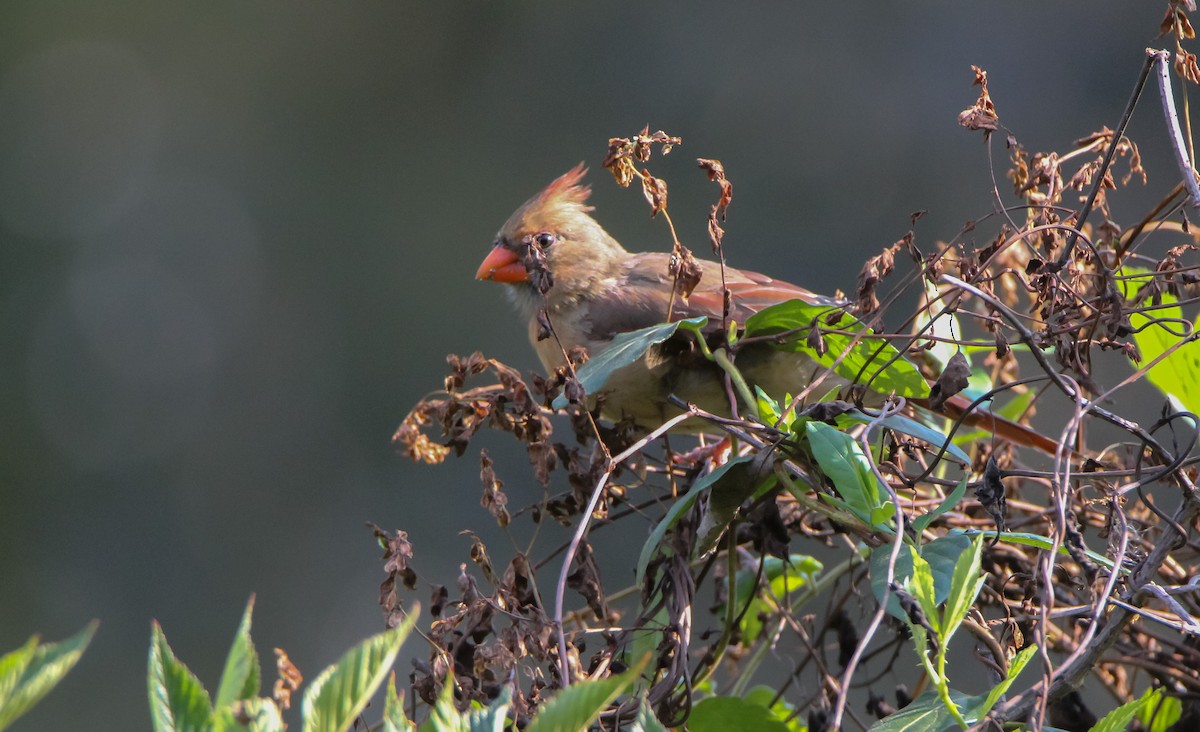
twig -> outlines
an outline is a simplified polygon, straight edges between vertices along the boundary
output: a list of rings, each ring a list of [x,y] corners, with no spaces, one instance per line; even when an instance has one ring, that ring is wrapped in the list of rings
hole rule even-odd
[[[1061,270],[1070,258],[1079,235],[1100,191],[1120,141],[1124,134],[1147,80],[1153,60],[1149,55],[1144,64],[1137,82],[1120,121],[1115,131],[1102,164],[1095,176],[1094,183],[1088,198],[1075,223],[1075,230],[1068,239],[1062,253],[1052,266],[1054,270]]]
[[[585,510],[573,535],[562,564],[555,588],[555,610],[554,618],[560,662],[562,688],[567,688],[570,684],[570,672],[565,629],[563,621],[565,589],[570,568],[590,522],[591,517],[615,468],[626,459],[692,415],[684,413],[669,420],[626,450],[610,460],[604,473],[597,482]]]
[[[1168,60],[1171,52],[1165,50],[1147,49],[1146,53],[1157,67],[1157,80],[1170,140],[1183,181],[1189,193],[1190,205],[1194,208],[1200,207],[1200,189],[1193,166],[1189,158],[1170,86],[1168,71]]]

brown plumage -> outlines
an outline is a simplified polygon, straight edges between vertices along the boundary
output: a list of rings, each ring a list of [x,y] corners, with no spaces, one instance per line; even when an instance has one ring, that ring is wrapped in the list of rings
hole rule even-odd
[[[506,283],[529,323],[530,339],[547,371],[562,365],[564,353],[554,338],[539,339],[538,310],[544,303],[556,335],[566,351],[581,345],[593,356],[601,352],[616,335],[666,322],[669,308],[673,319],[707,315],[712,324],[722,321],[723,295],[719,264],[700,259],[704,277],[689,297],[671,304],[673,280],[668,271],[669,253],[629,253],[590,214],[589,187],[580,183],[586,171],[581,163],[518,208],[499,230],[493,248],[476,272],[476,278]],[[716,414],[729,414],[729,398],[720,369],[708,360],[683,350],[687,340],[676,337],[675,342],[650,350],[644,358],[612,375],[604,391],[604,415],[613,420],[629,416],[644,428],[652,428],[679,411],[666,400],[671,394]],[[737,349],[736,364],[749,383],[758,385],[774,398],[801,392],[819,375],[822,379],[816,397],[847,383],[802,354],[780,351],[762,343]],[[838,303],[796,285],[726,266],[724,284],[731,294],[731,318],[740,323],[767,306],[795,299],[834,306]],[[1013,429],[997,429],[1004,437],[1053,452],[1056,443],[1021,426],[1009,423]],[[553,281],[544,296],[524,263],[531,254]],[[956,398],[943,410],[952,413],[966,403]],[[989,414],[987,426],[999,426]]]

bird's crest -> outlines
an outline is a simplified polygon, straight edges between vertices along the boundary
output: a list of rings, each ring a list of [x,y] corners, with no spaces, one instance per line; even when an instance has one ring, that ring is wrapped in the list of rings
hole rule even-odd
[[[566,203],[570,203],[582,206],[585,211],[593,210],[591,206],[584,206],[591,193],[591,186],[579,184],[586,175],[587,169],[582,161],[573,168],[552,182],[534,198],[541,206]]]
[[[586,203],[591,191],[591,187],[580,183],[587,171],[582,162],[558,178],[524,204],[511,216],[501,231],[501,235],[516,241],[527,234],[542,230],[559,231],[578,223],[581,217],[594,209]]]

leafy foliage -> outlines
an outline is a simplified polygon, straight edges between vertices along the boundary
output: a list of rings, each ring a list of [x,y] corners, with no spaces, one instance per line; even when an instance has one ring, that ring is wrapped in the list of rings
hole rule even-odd
[[[1085,727],[1092,714],[1074,691],[1084,680],[1127,703],[1100,724],[1160,727],[1199,714],[1200,658],[1191,639],[1200,622],[1196,468],[1195,303],[1200,291],[1196,236],[1178,216],[1189,202],[1190,166],[1177,187],[1167,174],[1161,203],[1148,212],[1122,210],[1124,187],[1149,180],[1126,124],[1098,129],[1061,151],[1031,152],[1004,124],[985,71],[975,68],[978,98],[958,119],[991,146],[1004,134],[1011,192],[952,238],[933,241],[910,230],[865,263],[852,296],[749,303],[725,285],[722,317],[677,319],[677,305],[706,292],[702,273],[671,220],[667,181],[647,168],[656,148],[665,153],[681,141],[662,131],[612,139],[604,165],[622,187],[639,183],[653,215],[666,219],[673,243],[669,268],[658,275],[673,297],[661,324],[626,333],[590,355],[568,350],[555,374],[526,377],[483,355],[452,359],[445,390],[414,407],[395,437],[408,455],[431,462],[465,450],[479,429],[495,426],[523,443],[545,498],[512,511],[495,463],[482,456],[483,504],[519,548],[503,564],[476,538],[455,590],[436,585],[429,660],[414,676],[413,691],[448,725],[453,718],[444,680],[454,675],[454,708],[486,709],[503,693],[515,723],[583,725],[794,730],[840,728],[864,707],[878,720],[872,729],[936,731],[990,724]],[[622,382],[613,375],[641,362],[682,367],[660,385],[700,367],[722,378],[728,409],[709,411],[673,395],[655,404],[661,421],[605,420],[604,401]],[[793,384],[754,384],[753,354],[800,355],[828,380],[822,394],[800,373]],[[724,164],[706,157],[698,165],[720,189],[707,220],[716,265],[725,268],[724,216],[734,188]],[[1200,83],[1200,68],[1181,44],[1192,39],[1188,5],[1171,0],[1163,30],[1176,38],[1176,72],[1189,83]],[[608,540],[641,547],[630,587],[604,581],[598,556]],[[1149,421],[1125,392],[1144,378],[1171,398]],[[395,610],[402,585],[414,589],[411,545],[400,576],[390,559],[384,612]],[[764,663],[773,656],[794,664],[763,690]],[[543,545],[548,520],[572,528],[570,541]],[[587,698],[587,711],[560,718],[554,700]],[[555,336],[555,312],[542,301],[536,332]],[[629,662],[648,652],[652,661],[632,677]],[[691,444],[696,429],[727,441]],[[915,678],[922,684],[915,700],[900,685]],[[988,190],[1003,173],[980,172]],[[975,657],[951,651],[977,642]],[[915,301],[916,312],[898,313],[898,303]],[[894,686],[894,706],[878,691]],[[468,384],[489,373],[497,384]],[[1145,70],[1167,59],[1154,53]]]

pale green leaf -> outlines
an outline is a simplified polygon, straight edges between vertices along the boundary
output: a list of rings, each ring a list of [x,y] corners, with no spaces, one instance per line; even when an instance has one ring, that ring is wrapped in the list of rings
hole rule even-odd
[[[98,626],[97,621],[93,621],[74,636],[61,642],[39,645],[36,636],[19,649],[4,656],[0,661],[0,730],[7,727],[31,708],[56,686],[78,661],[90,642]]]
[[[302,712],[305,732],[346,732],[390,671],[402,644],[414,626],[420,610],[414,607],[399,626],[369,638],[348,651],[337,663],[327,668],[310,684],[303,697]]]
[[[694,706],[687,722],[689,732],[726,732],[730,730],[738,730],[742,732],[789,732],[788,726],[777,718],[769,708],[755,704],[738,697],[716,696],[703,699]]]
[[[913,529],[918,535],[925,530],[933,520],[957,506],[964,496],[967,486],[967,477],[965,474],[953,491],[933,511],[915,518],[912,523]]]
[[[417,728],[408,718],[404,709],[404,699],[402,694],[398,694],[395,685],[395,676],[394,671],[389,680],[384,684],[385,694],[382,732],[413,732]]]
[[[204,732],[213,726],[213,708],[208,693],[198,679],[173,653],[160,626],[155,621],[152,626],[152,640],[148,665],[149,704],[153,726],[156,732]]]
[[[259,658],[250,636],[251,620],[255,598],[251,596],[245,609],[230,650],[228,654],[214,703],[215,708],[219,709],[227,706],[238,700],[250,699],[258,696],[261,688],[261,674]]]
[[[821,470],[833,483],[841,497],[854,513],[866,523],[874,525],[871,519],[872,511],[882,504],[878,482],[868,459],[855,439],[835,428],[820,422],[811,421],[804,424],[810,449]]]
[[[629,732],[668,732],[667,728],[660,722],[654,713],[646,699],[644,697],[640,700],[638,714],[632,725],[628,728]]]
[[[213,732],[283,732],[286,728],[280,709],[271,698],[250,698],[235,701],[228,707],[218,710],[214,714]]]
[[[680,321],[675,321],[617,335],[608,346],[598,353],[592,354],[590,359],[576,371],[576,376],[588,395],[595,395],[603,389],[613,372],[630,365],[641,359],[650,348],[670,338],[682,324],[689,325],[695,328],[701,327],[707,322],[707,318],[699,317]],[[569,401],[561,394],[554,401],[552,406],[557,410],[566,407]]]
[[[1145,693],[1139,698],[1126,703],[1111,711],[1102,718],[1092,728],[1088,732],[1124,732],[1132,721],[1146,707],[1156,705],[1162,694],[1162,689],[1147,689]]]
[[[869,338],[863,338],[852,344],[856,333],[866,333],[866,329],[856,319],[834,307],[793,300],[768,307],[747,319],[744,337],[793,333],[776,348],[805,354],[821,365],[833,368],[838,375],[849,381],[870,382],[870,388],[879,393],[915,398],[928,397],[928,385],[916,367],[904,358],[892,344]],[[815,321],[824,333],[826,352],[821,355],[807,344],[807,336]],[[827,321],[830,316],[834,317],[834,323]],[[849,334],[827,331],[843,331]]]
[[[648,655],[621,674],[600,680],[589,680],[576,683],[559,693],[542,707],[524,732],[576,732],[587,729],[612,702],[635,683],[650,660]]]

